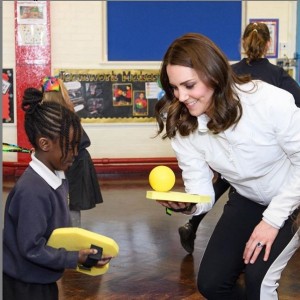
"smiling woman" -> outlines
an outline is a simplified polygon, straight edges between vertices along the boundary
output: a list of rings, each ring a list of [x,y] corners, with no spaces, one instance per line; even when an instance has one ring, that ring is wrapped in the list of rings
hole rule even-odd
[[[158,135],[167,129],[162,138],[169,138],[181,169],[186,192],[190,194],[203,195],[210,195],[213,200],[209,203],[198,203],[190,210],[190,203],[165,201],[158,202],[171,210],[197,215],[206,213],[213,207],[215,196],[213,185],[214,171],[220,174],[232,187],[228,195],[228,201],[209,242],[200,265],[198,276],[198,289],[207,299],[236,299],[242,294],[249,299],[278,299],[277,291],[278,281],[285,266],[300,245],[299,236],[293,225],[300,203],[300,150],[300,110],[295,104],[293,96],[286,91],[262,81],[254,80],[247,76],[240,77],[234,74],[225,55],[210,39],[200,34],[190,33],[177,38],[169,47],[163,59],[160,78],[165,95],[156,105],[156,115],[159,126]],[[236,278],[244,271],[247,286],[241,292],[238,288]]]

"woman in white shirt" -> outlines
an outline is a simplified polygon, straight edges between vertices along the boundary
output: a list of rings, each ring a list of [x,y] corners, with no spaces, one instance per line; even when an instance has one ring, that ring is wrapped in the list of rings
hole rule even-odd
[[[156,104],[156,114],[159,127],[159,134],[166,130],[162,137],[170,139],[181,169],[186,192],[192,194],[203,194],[211,196],[211,202],[194,205],[178,202],[159,201],[163,206],[188,214],[198,215],[210,211],[214,202],[214,192],[212,184],[213,170],[219,173],[233,187],[223,213],[211,237],[201,263],[198,276],[198,289],[207,299],[235,299],[244,294],[248,300],[257,299],[278,299],[277,290],[279,278],[286,264],[299,246],[299,238],[293,226],[293,221],[300,203],[300,109],[296,107],[293,96],[288,92],[261,81],[254,81],[234,75],[226,57],[212,41],[203,35],[189,33],[175,40],[168,49],[164,57],[161,69],[160,80],[167,95]],[[240,290],[236,283],[238,276],[245,269],[246,290]]]

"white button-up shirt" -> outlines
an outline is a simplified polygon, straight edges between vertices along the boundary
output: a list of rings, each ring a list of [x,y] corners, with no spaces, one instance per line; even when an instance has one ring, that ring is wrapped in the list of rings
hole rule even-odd
[[[257,86],[253,91],[253,82],[240,86],[243,91],[237,89],[243,109],[243,114],[238,124],[218,134],[213,134],[207,129],[208,116],[204,114],[198,117],[198,129],[187,137],[183,137],[178,133],[171,143],[181,168],[186,192],[192,194],[211,195],[212,201],[208,203],[197,204],[196,214],[204,213],[210,210],[214,203],[214,193],[212,183],[213,174],[210,168],[218,172],[236,189],[238,193],[260,204],[268,206],[263,214],[263,219],[276,228],[280,228],[288,217],[300,204],[300,109],[296,107],[293,96],[284,90],[260,81],[255,81]]]

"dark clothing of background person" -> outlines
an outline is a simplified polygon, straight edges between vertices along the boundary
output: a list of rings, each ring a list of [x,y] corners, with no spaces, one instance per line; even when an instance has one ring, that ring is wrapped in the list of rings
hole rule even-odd
[[[255,60],[251,60],[251,62],[247,63],[247,58],[243,58],[242,60],[237,63],[231,65],[234,72],[238,75],[250,75],[254,79],[259,79],[283,89],[291,93],[294,97],[296,106],[300,108],[300,86],[283,68],[273,64],[266,58],[260,58]]]
[[[104,202],[101,194],[100,187],[94,165],[90,155],[86,148],[88,148],[91,143],[89,138],[84,129],[79,147],[78,155],[75,159],[71,167],[66,172],[66,177],[69,183],[69,199],[70,201],[69,206],[71,211],[76,211],[87,210],[92,208],[96,206],[96,204]]]

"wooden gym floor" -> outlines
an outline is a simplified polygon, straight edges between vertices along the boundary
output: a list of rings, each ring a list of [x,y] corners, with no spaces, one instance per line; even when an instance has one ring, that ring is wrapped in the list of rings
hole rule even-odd
[[[82,227],[113,238],[119,244],[120,252],[118,256],[110,262],[110,267],[107,273],[101,276],[94,277],[82,274],[72,270],[67,270],[62,279],[58,282],[60,294],[60,300],[66,300],[139,299],[148,300],[183,299],[187,300],[204,299],[197,290],[196,279],[199,264],[209,237],[221,212],[226,196],[219,201],[201,223],[197,233],[194,255],[188,255],[179,243],[178,227],[184,224],[189,219],[181,214],[166,215],[164,209],[154,201],[145,198],[146,190],[150,189],[146,176],[129,176],[125,178],[99,178],[104,202],[92,210],[82,211]],[[298,251],[288,265],[284,272],[280,282],[279,293],[280,300],[292,300],[300,299],[300,251]],[[14,184],[14,179],[3,178],[3,212],[7,194]],[[174,190],[183,191],[182,182],[178,179]]]

